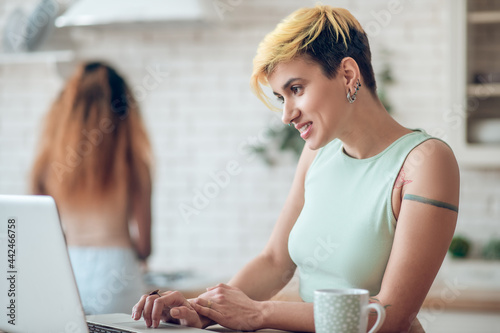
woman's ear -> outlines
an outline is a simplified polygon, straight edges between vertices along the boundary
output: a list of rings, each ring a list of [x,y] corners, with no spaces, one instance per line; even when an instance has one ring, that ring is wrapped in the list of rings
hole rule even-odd
[[[360,71],[356,61],[350,57],[344,57],[339,67],[340,73],[342,75],[344,83],[347,89],[351,89],[355,86],[358,81],[361,81]]]

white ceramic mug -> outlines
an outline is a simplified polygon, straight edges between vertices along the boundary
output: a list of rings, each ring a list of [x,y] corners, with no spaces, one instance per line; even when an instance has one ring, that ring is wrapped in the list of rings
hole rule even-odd
[[[377,303],[369,303],[369,294],[368,290],[362,289],[325,289],[321,290],[316,290],[314,296],[314,317],[316,333],[366,333],[370,309],[377,311],[377,321],[369,333],[377,332],[382,325],[385,319],[385,310],[383,306]]]

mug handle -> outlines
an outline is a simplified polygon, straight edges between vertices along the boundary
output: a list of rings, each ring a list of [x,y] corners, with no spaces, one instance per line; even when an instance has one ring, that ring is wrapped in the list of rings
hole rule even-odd
[[[381,305],[377,303],[370,303],[367,307],[368,313],[371,308],[377,312],[377,320],[373,327],[372,328],[368,333],[374,333],[378,331],[382,325],[385,319],[386,314],[385,312],[385,308]]]

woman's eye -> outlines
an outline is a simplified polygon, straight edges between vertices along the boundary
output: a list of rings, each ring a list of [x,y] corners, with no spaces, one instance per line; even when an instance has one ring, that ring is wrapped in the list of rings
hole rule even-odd
[[[302,87],[298,86],[293,86],[292,85],[291,90],[294,94],[298,94],[302,89]]]
[[[278,96],[277,98],[279,102],[283,104],[284,103],[284,99],[283,96]]]

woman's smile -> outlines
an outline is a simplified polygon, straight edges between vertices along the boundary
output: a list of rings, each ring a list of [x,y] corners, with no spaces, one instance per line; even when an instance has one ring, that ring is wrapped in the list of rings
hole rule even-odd
[[[305,122],[307,123],[302,123],[298,124],[295,126],[298,131],[300,132],[300,136],[305,140],[310,136],[312,129],[312,122]]]

